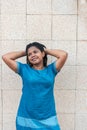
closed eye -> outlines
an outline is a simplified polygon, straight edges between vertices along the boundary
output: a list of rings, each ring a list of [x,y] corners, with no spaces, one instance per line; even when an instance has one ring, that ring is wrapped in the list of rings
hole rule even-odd
[[[35,54],[39,52],[36,50],[31,53],[28,53],[28,56],[31,56],[33,52]]]

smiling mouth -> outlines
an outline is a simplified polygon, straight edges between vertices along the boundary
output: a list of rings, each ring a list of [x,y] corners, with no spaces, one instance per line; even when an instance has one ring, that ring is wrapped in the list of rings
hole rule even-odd
[[[33,58],[32,61],[36,61],[37,59],[38,58]]]

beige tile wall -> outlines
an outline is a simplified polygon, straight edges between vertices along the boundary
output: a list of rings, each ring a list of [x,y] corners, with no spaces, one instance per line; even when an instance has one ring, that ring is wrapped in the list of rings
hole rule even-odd
[[[61,127],[61,130],[87,130],[87,4],[86,0],[7,0],[0,0],[0,57],[0,130],[15,130],[15,119],[19,101],[20,100],[22,84],[19,76],[7,67],[1,59],[1,55],[7,52],[15,50],[24,50],[26,45],[30,42],[34,41],[38,41],[44,44],[49,48],[56,49],[54,48],[62,49],[68,52],[68,57],[67,61],[65,65],[57,76],[55,82],[55,91],[54,89],[56,107],[59,123]],[[53,57],[49,56],[48,64],[56,59]],[[26,58],[22,58],[18,60],[26,63]]]

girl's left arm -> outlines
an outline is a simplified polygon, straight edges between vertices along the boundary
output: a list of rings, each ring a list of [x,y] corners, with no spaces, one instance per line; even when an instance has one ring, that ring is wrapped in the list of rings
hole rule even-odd
[[[64,63],[65,63],[68,56],[68,53],[63,50],[55,49],[50,49],[44,48],[45,53],[49,55],[53,56],[57,58],[56,63],[56,69],[59,70],[63,67]]]

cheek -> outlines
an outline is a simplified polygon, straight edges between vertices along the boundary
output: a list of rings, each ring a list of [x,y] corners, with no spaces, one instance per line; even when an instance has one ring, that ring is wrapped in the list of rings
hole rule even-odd
[[[42,55],[38,55],[38,57],[41,61],[43,59]]]
[[[30,61],[30,57],[29,56],[27,57],[28,61]]]

